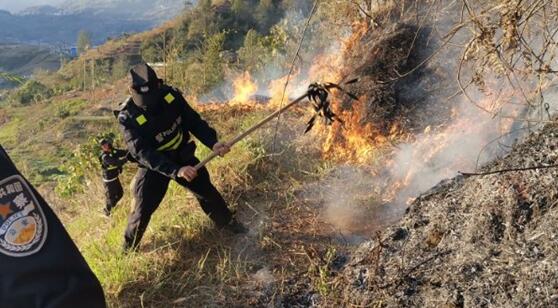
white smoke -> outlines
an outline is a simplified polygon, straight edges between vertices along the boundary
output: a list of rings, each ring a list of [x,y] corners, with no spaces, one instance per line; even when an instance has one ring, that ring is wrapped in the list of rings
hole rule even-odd
[[[504,80],[485,81],[492,91],[481,91],[471,86],[467,91],[469,96],[455,95],[442,103],[439,98],[427,100],[426,105],[439,106],[445,104],[452,107],[452,114],[440,125],[428,128],[423,132],[414,135],[411,141],[397,145],[391,156],[383,158],[382,167],[364,175],[360,172],[338,172],[347,168],[341,165],[321,182],[320,186],[324,187],[321,201],[325,220],[345,232],[353,232],[371,235],[370,226],[390,224],[402,216],[412,200],[442,181],[457,176],[459,171],[471,172],[492,160],[509,152],[513,144],[529,133],[542,127],[540,120],[549,120],[549,116],[555,112],[558,103],[550,98],[555,97],[556,87],[547,86],[542,96],[549,104],[548,113],[542,104],[537,108],[529,107],[520,91]],[[428,69],[438,72],[443,71],[448,79],[455,79],[463,50],[450,45],[439,53],[435,59],[427,64]],[[447,20],[437,20],[443,29],[450,29],[455,22],[449,16]],[[464,67],[462,74],[471,79],[471,69]],[[526,81],[521,84],[528,92],[534,85]],[[464,41],[466,36],[459,34],[454,38],[456,43]],[[488,109],[491,113],[481,110],[476,104]],[[439,118],[439,114],[432,114],[432,119]],[[366,202],[361,201],[368,198]]]
[[[326,178],[320,182],[321,200],[324,209],[323,214],[324,219],[336,227],[340,232],[371,235],[380,227],[388,225],[396,221],[401,217],[412,200],[442,181],[456,176],[459,171],[474,171],[479,166],[510,150],[514,142],[526,134],[525,122],[494,118],[491,114],[482,112],[464,99],[457,100],[458,107],[454,116],[447,124],[441,127],[427,129],[427,132],[416,135],[411,142],[399,144],[391,156],[386,158],[381,169],[369,172],[353,167],[339,166]],[[527,109],[521,105],[512,105],[505,109],[509,114],[520,115]],[[537,129],[536,125],[531,125],[531,129]]]

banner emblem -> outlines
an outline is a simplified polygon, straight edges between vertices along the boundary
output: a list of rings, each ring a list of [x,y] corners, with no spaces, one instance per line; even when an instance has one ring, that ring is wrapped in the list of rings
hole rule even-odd
[[[43,212],[33,192],[23,178],[17,174],[0,181],[0,253],[13,257],[23,257],[31,255],[38,252],[42,248],[47,236],[47,223]]]

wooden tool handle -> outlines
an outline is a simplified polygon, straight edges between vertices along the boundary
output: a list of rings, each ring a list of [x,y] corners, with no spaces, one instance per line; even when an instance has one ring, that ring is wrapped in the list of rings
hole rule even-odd
[[[255,131],[293,106],[305,99],[309,95],[306,93],[299,97],[287,105],[271,114],[244,132],[234,138],[231,141],[224,143],[230,147],[231,147]],[[214,152],[207,157],[195,166],[195,170],[199,170],[216,157],[219,155]]]

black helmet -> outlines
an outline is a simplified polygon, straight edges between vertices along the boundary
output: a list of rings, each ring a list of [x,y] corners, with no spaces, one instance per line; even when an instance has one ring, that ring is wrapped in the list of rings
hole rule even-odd
[[[104,138],[100,140],[99,143],[101,146],[106,145],[107,145],[107,144],[112,146],[112,140],[109,138]]]
[[[155,107],[160,99],[159,85],[161,81],[157,76],[155,71],[150,66],[145,63],[135,65],[130,71],[131,81],[131,93],[133,101],[137,106],[147,110]]]
[[[147,63],[141,63],[134,66],[130,71],[132,82],[132,87],[139,89],[140,87],[147,86],[156,86],[159,80],[155,72]]]

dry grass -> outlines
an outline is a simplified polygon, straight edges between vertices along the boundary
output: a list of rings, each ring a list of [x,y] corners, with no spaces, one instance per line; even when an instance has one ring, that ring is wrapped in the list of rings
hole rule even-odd
[[[310,145],[312,136],[301,136],[305,126],[299,117],[307,116],[302,108],[285,116],[280,127],[275,153],[271,142],[275,125],[270,125],[236,146],[226,158],[213,161],[209,167],[213,179],[242,221],[251,227],[251,233],[245,237],[235,237],[215,229],[200,209],[191,195],[176,185],[171,185],[165,199],[155,214],[146,233],[140,252],[124,256],[120,251],[127,216],[132,202],[129,188],[136,167],[129,165],[122,177],[126,194],[119,207],[109,220],[100,213],[104,203],[104,196],[99,171],[91,168],[85,176],[84,191],[63,199],[52,191],[56,185],[50,177],[31,177],[34,184],[43,183],[41,190],[54,208],[102,284],[110,307],[207,306],[242,305],[259,302],[264,289],[268,291],[270,280],[280,280],[284,260],[280,258],[285,252],[278,242],[288,243],[296,230],[277,236],[273,227],[280,221],[289,218],[295,205],[293,193],[307,177],[315,178],[320,171],[318,144]],[[89,92],[75,92],[70,96],[55,97],[52,101],[25,107],[11,107],[6,111],[10,120],[3,126],[1,139],[25,174],[41,174],[42,169],[58,169],[80,143],[87,143],[88,138],[104,131],[117,131],[115,121],[105,119],[114,103],[110,98],[118,94],[110,91],[94,103],[83,101],[81,97],[91,97]],[[226,139],[247,128],[273,110],[268,108],[224,107],[220,109],[204,111],[204,115]],[[208,150],[200,145],[198,156],[203,157],[208,154]],[[303,220],[297,220],[300,228]]]
[[[376,241],[362,246],[337,282],[343,286],[342,300],[353,304],[379,306],[416,306],[437,307],[444,305],[451,307],[476,306],[511,307],[524,306],[554,306],[558,303],[557,266],[558,251],[554,242],[558,235],[556,203],[558,192],[556,188],[558,172],[554,169],[536,171],[517,172],[470,178],[457,177],[439,185],[419,198],[411,206],[409,212],[402,222],[384,232],[380,242]],[[558,157],[554,150],[558,145],[555,137],[558,132],[558,125],[551,124],[514,149],[508,156],[485,167],[484,170],[496,170],[512,166],[526,166],[557,163]]]

